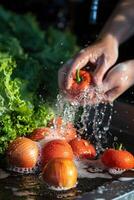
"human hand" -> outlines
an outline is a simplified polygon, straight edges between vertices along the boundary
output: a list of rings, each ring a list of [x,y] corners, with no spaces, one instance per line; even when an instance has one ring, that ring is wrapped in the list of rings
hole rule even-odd
[[[92,45],[80,51],[75,57],[75,58],[67,62],[59,71],[58,77],[59,79],[59,87],[64,93],[68,94],[68,92],[71,87],[73,81],[74,73],[75,75],[77,69],[81,69],[87,65],[89,63],[95,66],[94,75],[94,82],[96,85],[100,85],[101,84],[105,74],[110,67],[115,63],[118,57],[118,45],[116,40],[111,36],[107,37],[106,37],[98,41]]]
[[[113,101],[123,93],[130,87],[134,84],[134,60],[130,60],[119,64],[113,67],[108,73],[103,81],[102,88],[105,95],[106,100],[110,102]]]

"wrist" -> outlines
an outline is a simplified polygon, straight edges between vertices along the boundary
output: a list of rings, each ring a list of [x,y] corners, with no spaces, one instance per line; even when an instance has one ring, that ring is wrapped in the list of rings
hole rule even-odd
[[[98,38],[100,40],[104,43],[108,45],[110,48],[110,46],[114,48],[118,51],[119,45],[119,43],[115,36],[112,36],[114,35],[107,33],[109,34],[100,34]]]

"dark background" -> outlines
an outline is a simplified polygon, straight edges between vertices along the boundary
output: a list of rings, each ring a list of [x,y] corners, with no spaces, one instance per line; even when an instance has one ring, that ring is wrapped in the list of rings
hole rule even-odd
[[[24,0],[0,0],[0,5],[2,5],[6,8],[15,12],[21,14],[29,12],[33,13],[37,18],[41,26],[45,29],[51,25],[56,27],[62,30],[66,29],[70,29],[77,37],[77,41],[80,46],[83,47],[91,43],[96,39],[98,34],[115,7],[119,0],[67,0]],[[134,42],[134,36],[126,42],[120,46],[119,57],[117,62],[121,62],[130,59],[134,58],[133,46]],[[133,99],[134,88],[132,87],[119,98],[121,100],[133,104],[134,100]],[[92,16],[96,15],[96,17]]]

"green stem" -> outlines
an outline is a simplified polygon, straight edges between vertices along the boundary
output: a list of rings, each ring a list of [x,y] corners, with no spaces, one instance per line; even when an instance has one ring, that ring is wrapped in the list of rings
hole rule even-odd
[[[113,148],[117,150],[122,150],[123,149],[123,145],[121,144],[119,144],[116,142],[113,143]]]
[[[122,150],[123,145],[121,144],[120,143],[118,150]]]
[[[82,79],[81,80],[80,74],[80,70],[78,68],[76,71],[76,79],[77,83],[80,83]]]

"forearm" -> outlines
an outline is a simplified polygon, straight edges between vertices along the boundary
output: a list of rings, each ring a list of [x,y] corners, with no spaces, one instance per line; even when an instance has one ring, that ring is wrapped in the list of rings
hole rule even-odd
[[[112,14],[105,25],[101,32],[99,36],[99,38],[106,38],[111,39],[119,45],[125,41],[134,34],[134,0],[121,0]]]

